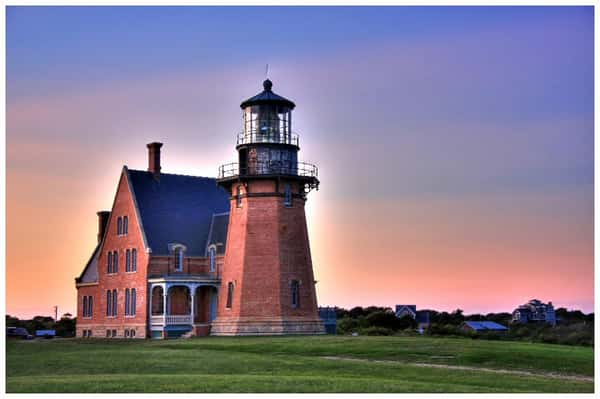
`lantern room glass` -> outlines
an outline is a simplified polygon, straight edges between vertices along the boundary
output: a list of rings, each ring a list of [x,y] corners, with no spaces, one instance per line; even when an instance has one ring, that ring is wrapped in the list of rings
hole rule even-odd
[[[291,108],[273,104],[262,104],[250,106],[245,108],[243,113],[244,123],[244,135],[247,140],[251,142],[264,142],[289,143],[291,139]]]

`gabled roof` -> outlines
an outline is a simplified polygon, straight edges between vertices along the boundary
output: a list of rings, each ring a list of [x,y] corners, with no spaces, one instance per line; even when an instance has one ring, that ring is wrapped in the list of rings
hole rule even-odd
[[[500,331],[508,330],[508,328],[504,326],[494,322],[488,321],[465,321],[464,324],[477,331],[483,331],[487,330]]]
[[[94,283],[98,281],[98,260],[99,250],[101,246],[101,243],[99,243],[94,250],[91,257],[88,261],[80,276],[75,279],[77,284],[84,283]]]
[[[169,255],[170,244],[183,244],[186,248],[186,256],[205,256],[210,229],[214,214],[226,213],[229,209],[229,194],[216,184],[216,179],[212,178],[161,173],[159,179],[155,178],[153,173],[145,171],[126,169],[131,187],[133,196],[139,210],[140,224],[149,247],[154,255]]]

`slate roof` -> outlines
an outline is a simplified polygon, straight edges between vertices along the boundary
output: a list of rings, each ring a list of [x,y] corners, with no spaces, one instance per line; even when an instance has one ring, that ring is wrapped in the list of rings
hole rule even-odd
[[[488,321],[466,321],[463,323],[467,325],[471,328],[477,331],[487,331],[485,330],[503,331],[508,330],[508,328],[504,326],[494,322]]]
[[[272,82],[268,79],[263,82],[263,86],[264,90],[260,93],[242,102],[240,106],[242,109],[252,105],[265,104],[279,104],[293,109],[296,106],[293,102],[283,97],[276,94],[272,91]]]
[[[170,244],[176,243],[186,245],[186,256],[206,256],[207,243],[214,214],[225,214],[229,209],[229,194],[216,184],[216,179],[212,178],[161,173],[159,179],[155,179],[153,173],[145,171],[127,169],[128,176],[137,205],[147,243],[154,255],[169,255]],[[222,237],[222,227],[217,227],[215,235]],[[222,217],[217,224],[222,224]]]

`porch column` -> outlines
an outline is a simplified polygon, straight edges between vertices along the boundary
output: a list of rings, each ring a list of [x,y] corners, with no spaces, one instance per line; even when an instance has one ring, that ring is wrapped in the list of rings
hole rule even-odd
[[[191,303],[191,312],[190,310],[191,316],[191,324],[194,325],[195,317],[195,307],[194,309],[195,303],[195,293],[194,291],[190,291]]]
[[[163,289],[163,325],[166,326],[167,322],[167,302],[169,285],[165,285]]]
[[[149,317],[149,321],[150,321],[149,325],[151,325],[152,317],[152,296],[153,292],[154,284],[150,284],[149,297],[149,312],[148,310]]]

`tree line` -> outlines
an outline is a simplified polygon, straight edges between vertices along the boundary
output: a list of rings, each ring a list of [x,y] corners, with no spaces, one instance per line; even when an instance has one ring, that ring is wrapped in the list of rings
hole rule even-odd
[[[74,337],[76,330],[76,319],[69,312],[62,315],[61,319],[57,321],[53,318],[48,316],[36,316],[31,319],[26,320],[13,316],[7,314],[5,318],[6,322],[6,327],[21,327],[26,329],[31,335],[35,335],[35,330],[55,330],[56,336],[65,337]]]
[[[552,326],[546,323],[530,323],[526,324],[512,323],[512,314],[507,312],[482,314],[473,314],[465,315],[463,310],[459,309],[449,312],[426,309],[418,312],[429,312],[429,324],[423,331],[423,335],[438,336],[453,336],[468,337],[474,339],[500,339],[563,344],[594,346],[594,313],[585,314],[579,310],[570,311],[565,308],[559,308],[555,310],[558,321],[557,326]],[[386,335],[412,335],[417,334],[417,322],[409,316],[398,318],[390,307],[368,306],[370,307],[356,307],[349,309],[335,307],[337,319],[337,334]],[[492,321],[507,327],[508,331],[504,333],[490,332],[477,333],[463,330],[461,326],[464,321]]]

